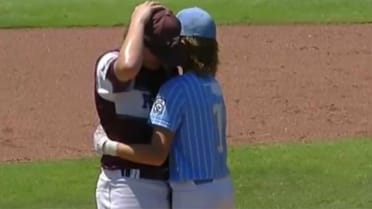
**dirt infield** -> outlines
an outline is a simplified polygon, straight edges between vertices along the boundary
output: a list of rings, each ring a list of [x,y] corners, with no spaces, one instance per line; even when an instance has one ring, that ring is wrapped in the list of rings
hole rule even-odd
[[[219,37],[222,58],[219,76],[227,98],[229,127],[228,132],[230,143],[265,143],[283,141],[302,141],[353,136],[371,136],[372,132],[372,44],[372,25],[355,25],[289,26],[220,26]],[[83,29],[37,29],[0,30],[0,94],[0,161],[21,161],[68,158],[92,155],[91,134],[97,121],[93,103],[92,84],[94,62],[100,52],[117,46],[121,38],[122,28],[87,28]]]

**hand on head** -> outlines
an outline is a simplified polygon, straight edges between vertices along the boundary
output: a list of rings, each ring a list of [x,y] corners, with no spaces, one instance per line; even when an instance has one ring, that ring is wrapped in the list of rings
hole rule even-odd
[[[158,2],[154,1],[145,1],[145,2],[138,5],[136,7],[133,12],[131,17],[133,21],[134,20],[137,20],[145,24],[146,23],[148,22],[152,15],[156,10],[162,9],[165,7]]]
[[[177,41],[181,31],[181,23],[173,13],[172,11],[160,3],[155,1],[146,1],[138,5],[137,5],[132,14],[131,21],[131,26],[136,27],[140,27],[144,26],[143,37],[144,35],[144,47],[148,49],[148,50],[152,56],[143,56],[143,61],[145,65],[153,65],[154,61],[152,58],[156,57],[163,64],[165,68],[173,68],[179,65],[181,58],[181,54],[179,54],[180,51],[178,45],[174,44]]]

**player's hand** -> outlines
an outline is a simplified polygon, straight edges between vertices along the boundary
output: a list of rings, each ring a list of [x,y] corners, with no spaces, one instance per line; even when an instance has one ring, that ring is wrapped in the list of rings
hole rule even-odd
[[[93,135],[93,139],[94,149],[98,155],[102,156],[103,154],[103,148],[105,143],[108,139],[108,138],[105,133],[102,127],[99,125],[96,129]]]
[[[113,141],[109,139],[102,127],[100,124],[95,131],[93,137],[94,148],[97,154],[101,156],[103,155],[107,155],[116,156],[117,154],[117,145],[118,143]]]
[[[144,24],[148,22],[154,12],[160,9],[161,9],[165,7],[158,2],[154,1],[147,1],[143,3],[138,5],[137,5],[133,12],[131,17],[132,21],[134,20],[139,21]]]

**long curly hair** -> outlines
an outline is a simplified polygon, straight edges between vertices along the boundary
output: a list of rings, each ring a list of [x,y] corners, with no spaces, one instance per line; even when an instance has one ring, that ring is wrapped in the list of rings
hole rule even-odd
[[[180,41],[183,46],[184,51],[186,56],[186,59],[182,67],[184,72],[193,71],[202,76],[210,75],[214,76],[216,75],[219,62],[219,55],[218,57],[219,49],[217,40],[205,38],[185,36],[181,36]]]

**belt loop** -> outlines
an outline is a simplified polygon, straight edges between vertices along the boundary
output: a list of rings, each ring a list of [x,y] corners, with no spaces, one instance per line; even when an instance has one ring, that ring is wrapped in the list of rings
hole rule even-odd
[[[129,169],[129,173],[130,173],[129,177],[131,178],[135,178],[135,169]]]
[[[120,169],[122,177],[130,177],[131,173],[131,170],[129,169]]]
[[[137,169],[135,171],[135,178],[138,179],[140,178],[140,171],[141,170]]]
[[[140,169],[121,169],[121,175],[124,177],[132,178],[136,179],[140,179],[141,177]]]
[[[140,177],[140,170],[138,169],[131,169],[131,173],[130,177],[132,178],[139,179]]]

